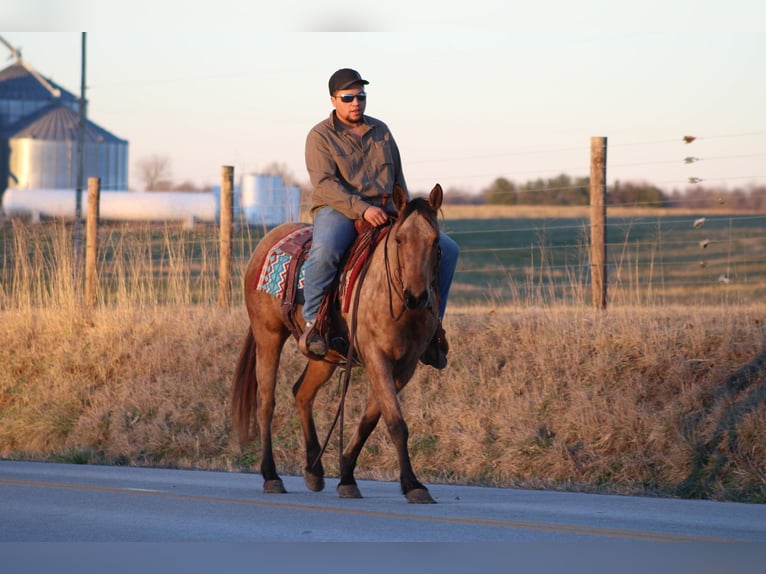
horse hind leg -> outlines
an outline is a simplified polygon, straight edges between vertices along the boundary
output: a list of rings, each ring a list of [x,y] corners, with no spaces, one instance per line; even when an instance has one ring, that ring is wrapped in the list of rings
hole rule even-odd
[[[256,342],[256,375],[258,383],[258,418],[262,449],[261,465],[260,470],[264,480],[263,491],[268,494],[279,494],[287,492],[281,479],[278,474],[274,457],[272,435],[272,425],[276,401],[276,381],[281,351],[286,339],[285,333],[261,331]]]
[[[232,385],[231,404],[232,430],[238,435],[240,448],[245,448],[250,440],[253,417],[258,421],[263,444],[261,471],[264,478],[264,492],[285,492],[284,487],[276,472],[271,445],[271,423],[273,412],[275,378],[271,374],[271,370],[276,371],[276,366],[269,367],[269,356],[263,353],[263,342],[256,343],[252,328],[248,328],[235,371]],[[264,409],[262,405],[270,403],[272,407]],[[279,348],[278,344],[276,354],[278,358]]]
[[[294,386],[293,391],[296,407],[301,425],[305,447],[304,481],[308,489],[315,492],[323,491],[325,485],[324,476],[324,470],[321,460],[321,449],[313,416],[313,407],[315,398],[318,391],[331,376],[337,366],[327,362],[311,360]]]

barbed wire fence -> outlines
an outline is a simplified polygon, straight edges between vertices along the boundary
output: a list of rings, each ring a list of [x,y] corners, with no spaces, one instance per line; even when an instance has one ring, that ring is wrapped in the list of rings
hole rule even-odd
[[[734,200],[737,196],[718,194],[716,208],[699,208],[699,197],[688,195],[667,200],[623,202],[619,205],[610,204],[606,226],[607,272],[611,301],[618,303],[710,303],[760,300],[766,283],[766,211],[737,211]],[[458,269],[458,287],[469,285],[472,301],[492,303],[510,301],[526,304],[549,304],[560,300],[586,303],[591,277],[588,272],[592,248],[589,244],[587,212],[572,209],[569,216],[557,215],[513,218],[514,207],[508,207],[499,223],[482,219],[469,225],[448,221],[449,232],[461,245],[461,264]],[[673,140],[656,140],[624,145],[631,146],[674,142],[686,147],[702,137],[684,136]],[[683,163],[692,167],[703,159],[688,155],[688,151],[679,149],[679,156],[660,163]],[[528,190],[539,194],[556,194],[582,185],[542,188]],[[690,172],[685,184],[699,187],[705,180]],[[754,181],[764,176],[741,176],[733,179]],[[760,189],[762,200],[766,200],[765,187]],[[766,135],[766,131],[757,133],[744,135]],[[757,157],[765,154],[750,154],[746,157]],[[488,286],[482,295],[481,286]]]
[[[605,273],[609,304],[735,303],[762,300],[766,284],[766,212],[736,209],[726,203],[731,199],[723,193],[716,209],[698,207],[698,198],[691,194],[673,198],[672,208],[654,201],[638,201],[614,205],[609,202],[610,187],[606,185],[606,216],[604,226]],[[515,305],[588,304],[593,292],[591,216],[586,208],[542,208],[520,217],[515,206],[491,206],[496,216],[483,218],[452,216],[443,220],[444,229],[460,244],[461,254],[450,300],[455,305]],[[220,259],[223,248],[220,224],[197,226],[191,230],[174,223],[146,225],[112,222],[99,226],[98,288],[90,300],[98,304],[130,302],[237,304],[242,300],[244,267],[265,229],[235,220],[229,246],[231,296],[222,296],[221,276],[226,268]],[[64,250],[57,247],[67,224],[50,220],[34,227],[23,222],[5,221],[0,236],[0,308],[16,306],[25,300],[42,304],[56,297],[65,272],[60,270]],[[687,151],[703,137],[683,136],[673,140],[679,144],[678,157],[657,160],[661,162],[682,162],[690,169],[685,184],[699,187],[707,180],[695,175],[695,168],[704,160]],[[526,190],[538,194],[557,194],[576,186],[556,186]],[[670,143],[667,139],[609,146],[626,148]],[[757,180],[763,176],[745,175],[727,179]]]

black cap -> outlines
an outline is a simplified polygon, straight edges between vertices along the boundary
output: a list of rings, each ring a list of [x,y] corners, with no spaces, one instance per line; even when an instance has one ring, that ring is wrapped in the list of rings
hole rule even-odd
[[[357,71],[349,68],[338,69],[330,78],[329,85],[330,96],[331,95],[338,91],[346,89],[353,85],[358,83],[363,84],[369,84],[369,82],[363,79]]]

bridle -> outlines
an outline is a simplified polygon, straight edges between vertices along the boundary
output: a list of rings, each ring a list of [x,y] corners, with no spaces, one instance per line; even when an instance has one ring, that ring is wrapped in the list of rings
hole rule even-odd
[[[408,309],[404,292],[404,285],[402,277],[401,264],[398,245],[396,248],[396,268],[394,273],[391,268],[391,263],[389,255],[389,237],[396,231],[395,227],[400,227],[404,220],[395,223],[386,235],[384,242],[384,257],[385,267],[388,289],[389,311],[391,317],[394,321],[398,321]],[[441,257],[441,248],[439,247],[437,251],[437,256],[432,269],[434,280],[428,288],[429,302],[428,308],[433,309],[430,300],[433,292],[436,287],[435,283],[438,277],[438,270]],[[393,303],[395,294],[402,304],[401,311],[396,315]]]

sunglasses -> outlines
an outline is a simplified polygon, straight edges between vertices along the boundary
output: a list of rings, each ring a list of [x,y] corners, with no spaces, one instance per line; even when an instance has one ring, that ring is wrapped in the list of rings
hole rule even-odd
[[[344,103],[349,103],[353,102],[355,98],[360,102],[365,102],[367,95],[365,92],[361,92],[357,94],[343,94],[339,96],[335,97],[339,99]]]

